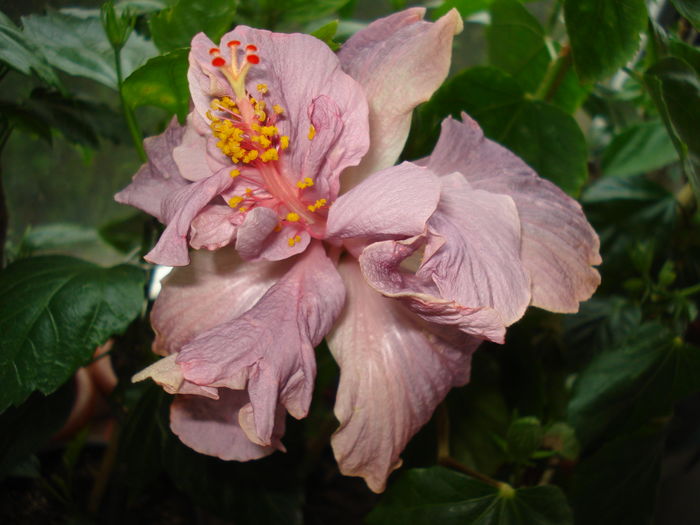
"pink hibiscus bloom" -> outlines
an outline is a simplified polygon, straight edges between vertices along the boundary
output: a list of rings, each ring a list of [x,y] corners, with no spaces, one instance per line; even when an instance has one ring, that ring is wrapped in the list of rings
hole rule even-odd
[[[116,199],[149,212],[166,224],[165,232],[147,258],[156,263],[178,265],[166,281],[153,309],[154,350],[165,357],[137,375],[136,380],[151,377],[176,397],[171,407],[171,428],[193,449],[225,459],[250,460],[281,449],[286,412],[299,419],[308,413],[315,375],[314,348],[325,336],[341,371],[335,413],[341,425],[331,440],[341,473],[363,477],[373,491],[383,491],[388,475],[401,464],[400,453],[451,388],[468,382],[471,355],[482,340],[503,341],[506,327],[521,317],[529,304],[559,312],[573,312],[598,286],[598,239],[575,202],[508,151],[485,138],[477,125],[464,114],[461,122],[447,118],[433,155],[418,162],[394,166],[408,133],[412,108],[429,97],[445,78],[449,67],[452,37],[462,26],[455,10],[434,23],[421,21],[425,10],[416,7],[375,22],[346,42],[337,56],[318,40],[305,35],[283,35],[241,27],[224,36],[218,47],[199,34],[192,43],[189,77],[194,107],[184,128],[174,123],[161,135],[146,141],[149,160]]]

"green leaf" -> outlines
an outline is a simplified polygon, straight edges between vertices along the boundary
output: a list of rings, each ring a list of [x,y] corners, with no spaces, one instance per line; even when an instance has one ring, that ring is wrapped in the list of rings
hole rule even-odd
[[[677,161],[678,157],[673,144],[661,121],[650,121],[631,126],[615,137],[603,152],[601,168],[604,175],[619,177],[647,173]]]
[[[134,252],[141,247],[144,236],[145,223],[152,218],[141,212],[136,212],[124,217],[109,222],[101,226],[98,231],[100,238],[120,252],[126,254]]]
[[[334,14],[350,2],[347,0],[286,0],[285,2],[279,3],[272,1],[270,7],[273,11],[277,11],[279,15],[283,20],[301,22],[315,20]]]
[[[620,436],[606,443],[592,454],[584,458],[577,466],[575,471],[572,495],[572,501],[576,523],[606,525],[636,525],[650,523],[655,501],[665,434],[661,429],[655,426],[648,426],[630,433]]]
[[[530,457],[540,446],[543,435],[543,430],[540,421],[535,417],[523,417],[512,421],[510,425],[506,436],[508,452],[513,460],[520,463],[527,461]]]
[[[0,415],[0,480],[12,471],[14,467],[44,445],[61,427],[67,419],[72,407],[74,397],[72,384],[66,386],[50,396],[44,396],[38,393],[33,394],[25,403],[18,407],[12,407]]]
[[[404,525],[408,523],[419,525],[466,525],[569,525],[573,523],[571,513],[563,493],[556,486],[541,486],[514,490],[505,484],[499,489],[442,467],[406,470],[396,483],[392,484],[378,505],[368,516],[367,521],[370,525]]]
[[[677,150],[686,175],[692,185],[697,201],[700,202],[700,135],[697,131],[697,115],[700,115],[700,79],[694,69],[684,61],[675,57],[666,57],[648,69],[644,76],[647,87],[663,119],[669,134]]]
[[[71,376],[77,368],[89,362],[95,348],[113,334],[122,332],[140,312],[143,304],[145,275],[141,269],[127,265],[105,268],[77,259],[61,256],[44,256],[17,260],[0,273],[0,332],[4,333],[0,345],[0,381],[4,387],[0,390],[0,413],[11,404],[17,405],[23,402],[32,391],[39,390],[46,394],[53,392]]]
[[[468,112],[482,127],[487,136],[510,149],[518,155],[542,176],[549,179],[570,194],[577,194],[587,178],[587,148],[584,136],[575,120],[571,116],[552,104],[527,98],[517,82],[509,75],[495,68],[487,67],[476,67],[464,71],[442,86],[428,103],[419,109],[413,130],[422,130],[417,142],[408,145],[410,154],[416,156],[428,154],[439,129],[439,122],[449,114],[459,119],[462,111]],[[425,131],[432,129],[432,133]]]
[[[99,12],[71,10],[70,14],[48,8],[46,15],[32,15],[22,18],[26,33],[40,46],[53,66],[71,75],[84,77],[101,83],[113,89],[117,89],[117,77],[113,50],[102,27]],[[155,46],[133,31],[121,52],[123,73],[125,77],[151,57],[157,54]]]
[[[695,0],[671,0],[673,4],[681,15],[689,21],[694,26],[696,30],[700,30],[700,4]]]
[[[178,0],[173,6],[158,13],[150,19],[150,28],[153,39],[158,48],[163,52],[185,47],[189,47],[192,39],[197,32],[203,32],[215,42],[218,42],[222,35],[232,28],[238,3],[237,0]]]
[[[0,118],[7,121],[9,125],[30,134],[36,135],[50,144],[52,143],[51,127],[37,114],[32,110],[17,104],[0,101]]]
[[[587,445],[614,427],[626,429],[641,425],[655,417],[668,415],[675,402],[700,389],[700,348],[686,344],[675,338],[661,325],[650,323],[642,326],[623,346],[600,353],[579,375],[574,385],[571,399],[568,408],[568,419],[576,429],[582,444]]]
[[[492,3],[490,10],[491,16],[491,24],[487,29],[487,34],[489,61],[494,66],[512,75],[524,91],[531,93],[537,90],[551,60],[551,57],[545,42],[543,29],[537,20],[522,4],[515,0],[497,0]]]
[[[108,106],[42,89],[34,89],[27,103],[27,108],[34,112],[38,117],[62,134],[64,138],[71,143],[95,149],[99,147],[100,137],[108,138],[114,142],[119,142],[125,132],[121,116]]]
[[[563,458],[572,461],[578,457],[580,452],[580,446],[575,433],[575,429],[569,425],[563,422],[558,422],[551,425],[545,432],[542,439],[543,446],[551,449]]]
[[[647,27],[647,10],[644,0],[565,0],[564,5],[566,24],[574,59],[574,63],[579,76],[583,82],[592,82],[609,76],[630,60],[639,47],[640,35]]]
[[[340,48],[340,44],[334,41],[333,39],[336,34],[338,29],[339,22],[338,20],[334,20],[317,29],[311,33],[311,35],[321,40],[327,44],[331,49],[331,50],[336,51]]]
[[[605,349],[614,347],[618,345],[640,326],[642,319],[642,313],[639,305],[619,296],[595,296],[589,300],[581,304],[579,312],[564,318],[565,340],[569,349],[568,357],[578,361],[586,360]]]
[[[171,113],[176,114],[180,122],[183,124],[189,110],[189,87],[187,78],[188,62],[188,49],[179,49],[151,59],[147,63],[132,73],[125,81],[123,87],[123,93],[126,103],[133,108],[145,105],[151,105],[160,107]]]
[[[462,17],[466,18],[478,12],[487,10],[492,2],[494,0],[445,0],[435,11],[435,18],[439,17],[445,14],[451,9],[456,8]]]
[[[60,86],[60,82],[55,72],[45,57],[35,43],[20,31],[4,13],[0,12],[0,61],[4,62],[11,67],[27,75],[34,73],[41,79],[48,84],[56,87]]]
[[[671,54],[685,61],[695,69],[696,73],[700,75],[700,49],[696,47],[691,46],[680,40],[671,38],[669,42],[669,50]]]

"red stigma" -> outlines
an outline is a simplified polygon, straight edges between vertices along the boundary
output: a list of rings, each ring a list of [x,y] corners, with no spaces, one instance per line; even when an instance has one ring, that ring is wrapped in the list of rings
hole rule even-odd
[[[209,54],[211,55],[215,53],[219,53],[221,49],[214,47],[209,50]]]
[[[212,65],[216,67],[221,67],[225,65],[226,61],[221,57],[217,57],[212,60]]]
[[[258,64],[260,61],[260,59],[258,55],[251,54],[246,56],[247,61],[252,64]]]
[[[233,41],[229,41],[227,44],[228,47],[238,46],[242,43],[240,41],[236,40],[231,40]]]
[[[252,45],[247,45],[245,49],[248,51],[256,51],[259,49],[256,46],[251,44]]]

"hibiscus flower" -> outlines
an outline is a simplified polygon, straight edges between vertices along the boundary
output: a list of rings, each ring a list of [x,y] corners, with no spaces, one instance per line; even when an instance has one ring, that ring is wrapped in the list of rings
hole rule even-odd
[[[171,406],[171,428],[190,448],[225,459],[250,460],[281,450],[286,413],[300,419],[308,413],[315,375],[314,349],[325,337],[341,372],[334,413],[341,424],[331,440],[341,473],[363,477],[373,491],[383,491],[388,475],[401,464],[400,453],[451,388],[468,382],[471,354],[484,339],[503,343],[506,329],[532,305],[559,312],[573,312],[598,286],[598,239],[575,202],[502,147],[484,138],[477,124],[464,114],[461,121],[446,119],[434,154],[421,161],[394,166],[408,133],[412,108],[429,98],[448,73],[453,35],[461,29],[461,19],[455,10],[434,23],[422,22],[424,10],[416,7],[374,22],[351,38],[336,56],[313,36],[277,34],[238,26],[216,46],[201,34],[193,39],[189,75],[194,108],[184,127],[173,122],[163,134],[145,141],[150,160],[116,199],[148,211],[167,225],[148,261],[175,266],[153,308],[154,350],[165,357],[137,375],[136,380],[152,378],[176,397]]]

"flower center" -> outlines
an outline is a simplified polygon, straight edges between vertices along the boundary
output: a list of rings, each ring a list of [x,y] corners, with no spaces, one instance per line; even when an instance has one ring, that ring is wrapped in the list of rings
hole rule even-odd
[[[293,147],[288,136],[280,134],[277,123],[286,118],[284,109],[279,104],[269,105],[270,94],[267,85],[261,83],[256,86],[258,98],[250,94],[245,88],[245,79],[249,70],[261,61],[255,45],[246,45],[242,59],[239,63],[240,41],[234,40],[227,43],[230,50],[230,62],[224,58],[219,48],[210,48],[211,64],[220,70],[232,87],[235,99],[227,96],[213,99],[207,114],[213,136],[218,139],[216,146],[230,159],[234,166],[230,175],[239,181],[228,201],[229,206],[244,214],[256,207],[263,206],[274,210],[279,218],[278,231],[284,226],[292,226],[292,234],[288,240],[290,247],[300,241],[299,232],[307,230],[312,237],[322,238],[325,229],[326,199],[314,197],[313,192],[314,180],[309,177],[294,181],[286,175],[283,166],[283,158],[287,149]],[[313,140],[316,130],[311,126],[307,139]]]

